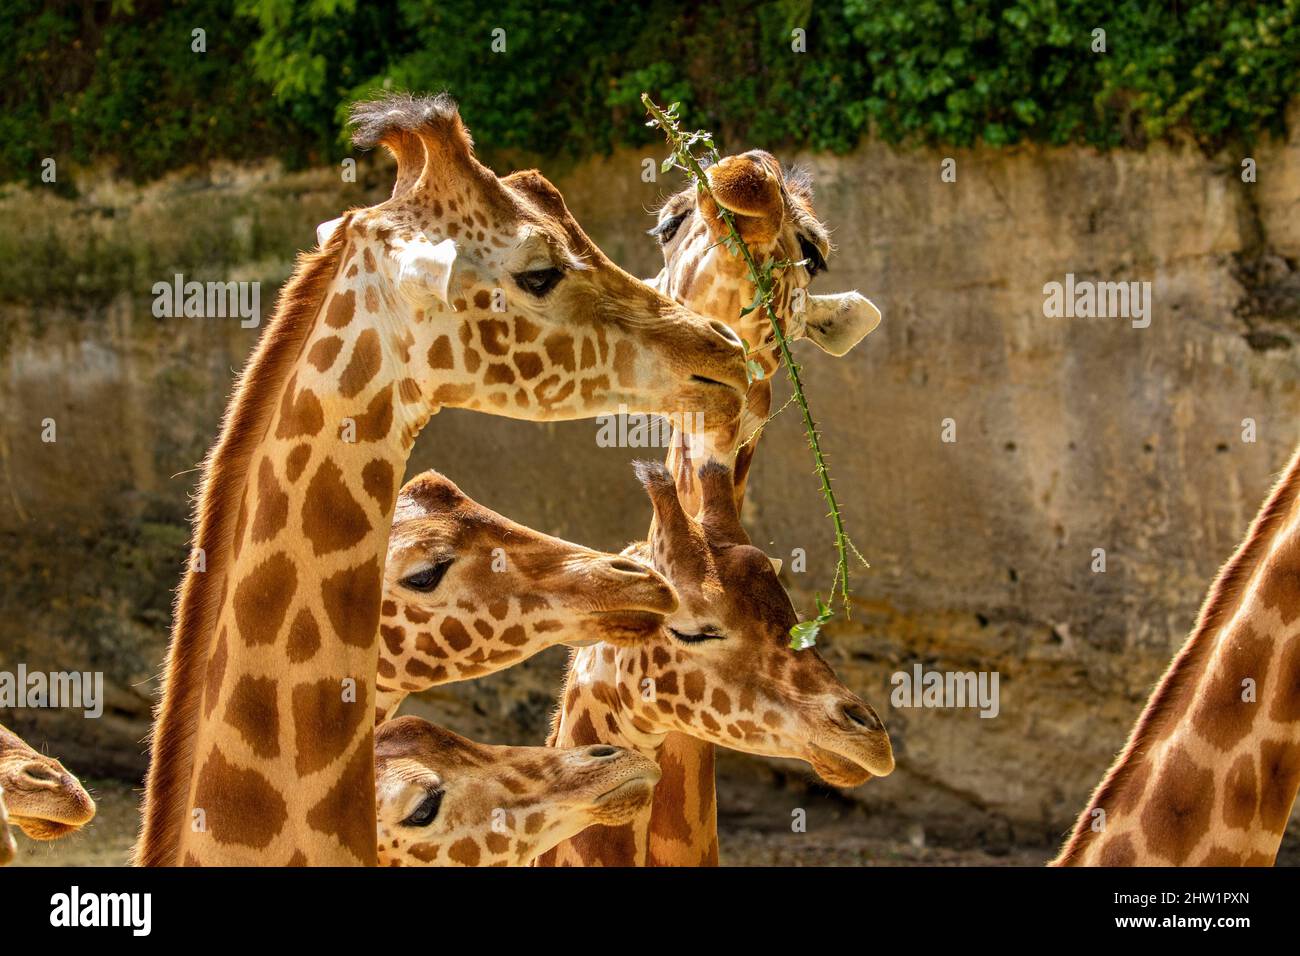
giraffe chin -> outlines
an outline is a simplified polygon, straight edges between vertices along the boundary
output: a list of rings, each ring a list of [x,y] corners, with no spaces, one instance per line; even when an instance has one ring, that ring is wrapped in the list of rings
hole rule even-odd
[[[589,639],[578,642],[573,641],[565,642],[571,647],[581,647],[603,641],[618,646],[641,646],[659,634],[664,624],[664,618],[661,614],[644,611],[619,611],[617,612],[601,612],[593,617],[593,627],[595,634]]]
[[[595,822],[604,825],[620,825],[631,821],[636,815],[650,806],[658,774],[635,777],[622,783],[593,801],[590,815]]]
[[[820,778],[826,783],[838,788],[847,789],[863,785],[875,775],[871,771],[851,759],[810,743],[810,751],[805,758]]]
[[[39,841],[49,841],[56,840],[79,830],[81,826],[37,818],[11,816],[11,822],[18,827],[28,838]]]

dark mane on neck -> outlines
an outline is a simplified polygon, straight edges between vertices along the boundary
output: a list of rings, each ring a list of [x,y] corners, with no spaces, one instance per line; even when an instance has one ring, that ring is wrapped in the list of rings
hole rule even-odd
[[[1170,727],[1184,716],[1187,695],[1193,690],[1214,647],[1217,636],[1234,615],[1257,567],[1267,556],[1274,537],[1286,523],[1300,489],[1300,451],[1296,452],[1254,519],[1243,542],[1218,574],[1204,601],[1191,634],[1164,673],[1138,719],[1125,746],[1093,794],[1061,852],[1050,865],[1065,866],[1077,864],[1094,833],[1091,827],[1092,812],[1099,807],[1112,806],[1116,796],[1128,786],[1135,766],[1153,743],[1163,738]]]
[[[203,550],[207,570],[198,573],[188,563],[175,603],[172,633],[154,725],[150,735],[151,760],[147,776],[141,835],[133,852],[133,863],[145,866],[175,865],[194,757],[192,744],[205,686],[206,669],[229,570],[238,513],[250,473],[251,459],[267,432],[284,385],[302,353],[328,289],[337,274],[348,233],[349,212],[323,248],[299,254],[294,274],[280,292],[275,312],[236,385],[226,411],[219,437],[205,461],[194,511],[193,547]]]

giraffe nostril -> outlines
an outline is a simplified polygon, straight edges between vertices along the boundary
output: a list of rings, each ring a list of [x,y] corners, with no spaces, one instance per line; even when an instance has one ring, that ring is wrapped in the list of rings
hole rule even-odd
[[[878,731],[883,729],[883,725],[879,718],[871,708],[865,705],[857,703],[848,703],[841,706],[841,712],[850,723],[869,731]]]
[[[28,764],[22,771],[23,775],[34,782],[42,784],[55,783],[59,783],[59,776],[49,768],[39,764]]]
[[[614,571],[625,573],[635,574],[641,576],[647,573],[645,567],[629,559],[616,559],[609,562],[608,567]]]
[[[612,757],[620,753],[619,749],[608,745],[599,745],[588,748],[587,753],[589,757],[601,759]]]

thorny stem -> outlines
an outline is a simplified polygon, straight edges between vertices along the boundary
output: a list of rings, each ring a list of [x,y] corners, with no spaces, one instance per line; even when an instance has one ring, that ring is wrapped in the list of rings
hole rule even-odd
[[[866,565],[866,561],[848,536],[832,485],[828,467],[820,443],[819,433],[804,392],[799,367],[795,361],[787,339],[776,317],[773,301],[775,290],[774,273],[795,264],[784,262],[759,265],[735,225],[733,214],[715,201],[720,216],[730,233],[725,243],[742,257],[756,290],[754,301],[742,314],[762,307],[769,319],[793,392],[792,398],[800,408],[809,445],[813,453],[815,468],[834,529],[837,566],[830,592],[833,601],[837,590],[846,615],[850,614],[848,583],[850,552]],[[720,159],[708,130],[685,133],[680,129],[676,113],[677,103],[662,110],[643,92],[642,101],[653,120],[646,125],[661,127],[673,154],[663,163],[663,172],[674,166],[689,174],[700,192],[714,198],[706,173],[691,149],[698,143],[702,143],[715,163]],[[820,627],[834,615],[832,609],[817,597],[818,615],[813,621],[802,622],[791,629],[791,643],[795,648],[814,645]]]

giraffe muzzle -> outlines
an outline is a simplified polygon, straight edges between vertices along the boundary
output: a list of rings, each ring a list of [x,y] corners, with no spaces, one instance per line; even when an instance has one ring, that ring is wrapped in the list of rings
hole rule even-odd
[[[839,700],[828,709],[830,728],[810,743],[809,762],[821,778],[835,786],[844,787],[859,786],[871,778],[887,776],[893,771],[895,764],[891,742],[882,721],[871,707],[857,698]]]
[[[656,785],[661,777],[660,768],[652,760],[628,748],[599,745],[578,752],[575,759],[580,769],[589,776],[583,789],[594,795],[590,798],[592,818],[604,825],[616,825],[629,821],[639,812],[649,806]]]
[[[22,767],[9,780],[5,790],[10,821],[31,839],[46,841],[56,839],[76,831],[95,817],[96,805],[73,775],[34,760]]]

